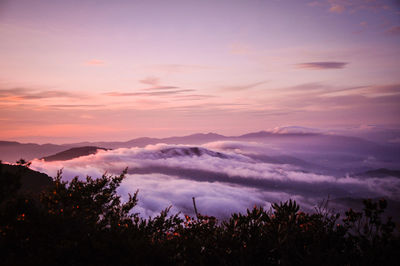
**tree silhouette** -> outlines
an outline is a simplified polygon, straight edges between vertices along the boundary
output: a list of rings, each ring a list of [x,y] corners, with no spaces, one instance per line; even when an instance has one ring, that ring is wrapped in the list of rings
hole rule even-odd
[[[371,200],[364,200],[364,210],[360,212],[349,209],[341,220],[340,215],[323,208],[314,213],[304,213],[296,202],[291,200],[275,204],[268,210],[256,206],[243,213],[235,213],[227,220],[220,222],[215,217],[202,215],[196,211],[196,217],[179,214],[169,215],[169,207],[155,217],[144,219],[134,212],[134,208],[137,203],[137,191],[124,203],[117,193],[117,189],[125,177],[127,170],[116,176],[106,174],[96,179],[88,176],[83,179],[75,178],[68,182],[63,181],[61,171],[57,174],[51,186],[46,188],[39,197],[19,192],[21,171],[6,172],[0,162],[0,255],[2,259],[2,265],[195,265],[397,265],[397,253],[400,247],[399,233],[394,222],[390,218],[385,220],[382,216],[388,204],[383,199],[376,202]],[[11,167],[28,167],[27,161],[20,161],[20,165]]]

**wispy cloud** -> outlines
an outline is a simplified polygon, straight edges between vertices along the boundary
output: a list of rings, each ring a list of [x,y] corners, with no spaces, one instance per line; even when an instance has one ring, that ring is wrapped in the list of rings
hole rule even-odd
[[[400,93],[400,84],[391,84],[389,85],[378,85],[365,87],[365,93],[369,93],[365,96],[370,97],[381,97],[399,95]]]
[[[190,89],[181,89],[180,87],[167,85],[162,85],[159,78],[154,76],[150,76],[140,80],[138,81],[143,84],[151,85],[150,87],[144,88],[141,89],[133,92],[111,92],[105,93],[102,95],[113,96],[155,96],[172,95],[176,95],[188,92],[192,92],[196,90]]]
[[[190,94],[188,95],[179,95],[174,98],[177,100],[187,100],[191,101],[194,100],[202,100],[211,98],[215,98],[217,96],[211,95],[194,94]]]
[[[262,82],[258,82],[249,84],[233,86],[229,86],[223,87],[223,90],[230,91],[241,91],[250,89],[254,88],[258,86],[266,83],[266,81],[260,81]]]
[[[312,62],[300,63],[296,65],[298,67],[296,68],[309,69],[315,70],[334,69],[341,69],[345,67],[348,63],[346,62],[339,62],[329,61],[325,61],[323,62]]]
[[[361,95],[368,98],[384,96],[400,94],[400,84],[392,84],[372,85],[356,86],[346,87],[340,88],[326,85],[319,83],[309,83],[305,84],[283,88],[279,88],[280,91],[284,91],[291,94],[292,96],[297,95],[304,95],[309,98],[316,97],[333,97],[340,96]]]
[[[139,80],[140,83],[148,85],[150,85],[152,86],[144,89],[145,90],[151,90],[155,91],[160,90],[172,90],[179,89],[179,87],[175,86],[166,85],[162,85],[159,78],[157,77],[151,76],[143,79]]]
[[[323,92],[321,92],[320,96],[327,97],[349,96],[354,95],[358,95],[369,98],[376,98],[381,97],[392,96],[400,94],[400,84],[390,84],[388,85],[380,85],[358,86],[338,89],[332,88]]]
[[[126,92],[114,92],[104,93],[104,95],[111,96],[154,96],[171,95],[178,94],[186,92],[191,92],[195,90],[189,89],[182,89],[180,90],[169,90],[163,91],[143,92],[130,92],[132,93]]]
[[[332,88],[332,87],[319,83],[304,83],[306,84],[301,84],[284,88],[279,88],[280,91],[300,92],[305,92],[309,93],[313,91],[320,91],[331,90]]]
[[[157,87],[153,87],[146,89],[149,90],[172,90],[177,89],[180,87],[172,86],[155,86]]]
[[[149,85],[156,86],[158,85],[160,80],[158,79],[160,78],[154,77],[147,77],[141,80],[139,80],[139,82],[145,84]]]
[[[47,105],[47,107],[62,108],[92,108],[103,107],[106,105],[96,104],[57,104],[53,105]]]
[[[345,6],[343,5],[336,4],[332,4],[330,8],[329,9],[330,12],[335,13],[341,13],[345,10]]]
[[[77,98],[82,96],[77,94],[65,91],[47,90],[40,90],[24,88],[14,88],[12,89],[0,89],[0,98],[8,98],[8,99],[12,98],[15,100],[26,100],[35,99],[56,98]]]

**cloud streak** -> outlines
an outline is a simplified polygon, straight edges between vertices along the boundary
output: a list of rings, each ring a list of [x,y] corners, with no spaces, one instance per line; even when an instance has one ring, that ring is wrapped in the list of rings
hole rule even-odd
[[[54,105],[47,105],[47,107],[62,108],[92,108],[105,107],[105,105],[95,104],[58,104]]]
[[[130,93],[126,92],[112,92],[106,93],[103,95],[110,96],[155,96],[172,95],[179,94],[187,92],[191,92],[195,90],[188,89],[174,90],[168,90],[166,89],[165,91],[161,91],[143,92],[134,92]],[[174,87],[170,87],[168,88],[172,88]]]
[[[148,77],[146,78],[138,81],[141,83],[149,85],[156,86],[159,84],[159,78],[155,77]]]
[[[296,68],[307,69],[316,70],[335,69],[341,69],[345,67],[348,63],[346,62],[340,62],[328,61],[324,61],[322,62],[312,62],[300,63],[296,65],[298,67]]]
[[[234,86],[228,86],[223,88],[224,91],[241,91],[248,90],[254,88],[258,86],[266,83],[266,81],[260,81],[262,82],[258,82],[244,85]]]
[[[336,4],[332,4],[330,8],[329,9],[330,12],[335,13],[341,13],[345,10],[345,6],[343,5]]]
[[[57,98],[79,98],[83,96],[74,93],[71,93],[66,91],[46,90],[39,90],[24,88],[15,88],[11,89],[0,89],[0,98],[13,98],[16,100],[32,100],[36,99]]]

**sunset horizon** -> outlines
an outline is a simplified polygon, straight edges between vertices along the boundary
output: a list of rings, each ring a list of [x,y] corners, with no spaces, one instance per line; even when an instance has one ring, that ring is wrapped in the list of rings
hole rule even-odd
[[[193,1],[115,1],[71,1],[67,2],[41,1],[1,1],[0,6],[1,59],[0,66],[0,139],[45,143],[54,143],[127,139],[139,137],[164,137],[205,132],[214,132],[226,135],[236,135],[285,126],[300,126],[325,129],[333,129],[374,125],[399,128],[400,107],[400,47],[399,4],[395,1],[344,1],[340,0],[318,1],[205,1],[201,3]]]

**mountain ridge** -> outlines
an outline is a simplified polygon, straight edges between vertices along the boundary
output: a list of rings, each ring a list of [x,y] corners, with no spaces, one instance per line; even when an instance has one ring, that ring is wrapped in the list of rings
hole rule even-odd
[[[311,147],[322,151],[340,152],[345,151],[353,152],[354,151],[362,152],[366,154],[373,154],[377,153],[381,154],[389,152],[395,156],[396,151],[391,151],[395,148],[386,146],[367,140],[353,136],[335,135],[320,133],[306,133],[292,132],[276,133],[269,131],[260,131],[234,136],[226,136],[211,132],[207,133],[199,133],[183,136],[175,136],[164,138],[154,138],[146,137],[136,138],[126,141],[115,141],[83,142],[64,144],[48,144],[21,143],[14,141],[0,141],[0,160],[14,162],[22,158],[26,160],[31,160],[35,158],[44,158],[67,150],[72,148],[87,147],[98,147],[102,149],[112,149],[137,147],[142,148],[148,145],[154,145],[160,143],[175,145],[200,145],[211,142],[224,141],[253,141],[261,143],[277,145],[285,150],[292,152],[304,151]]]

